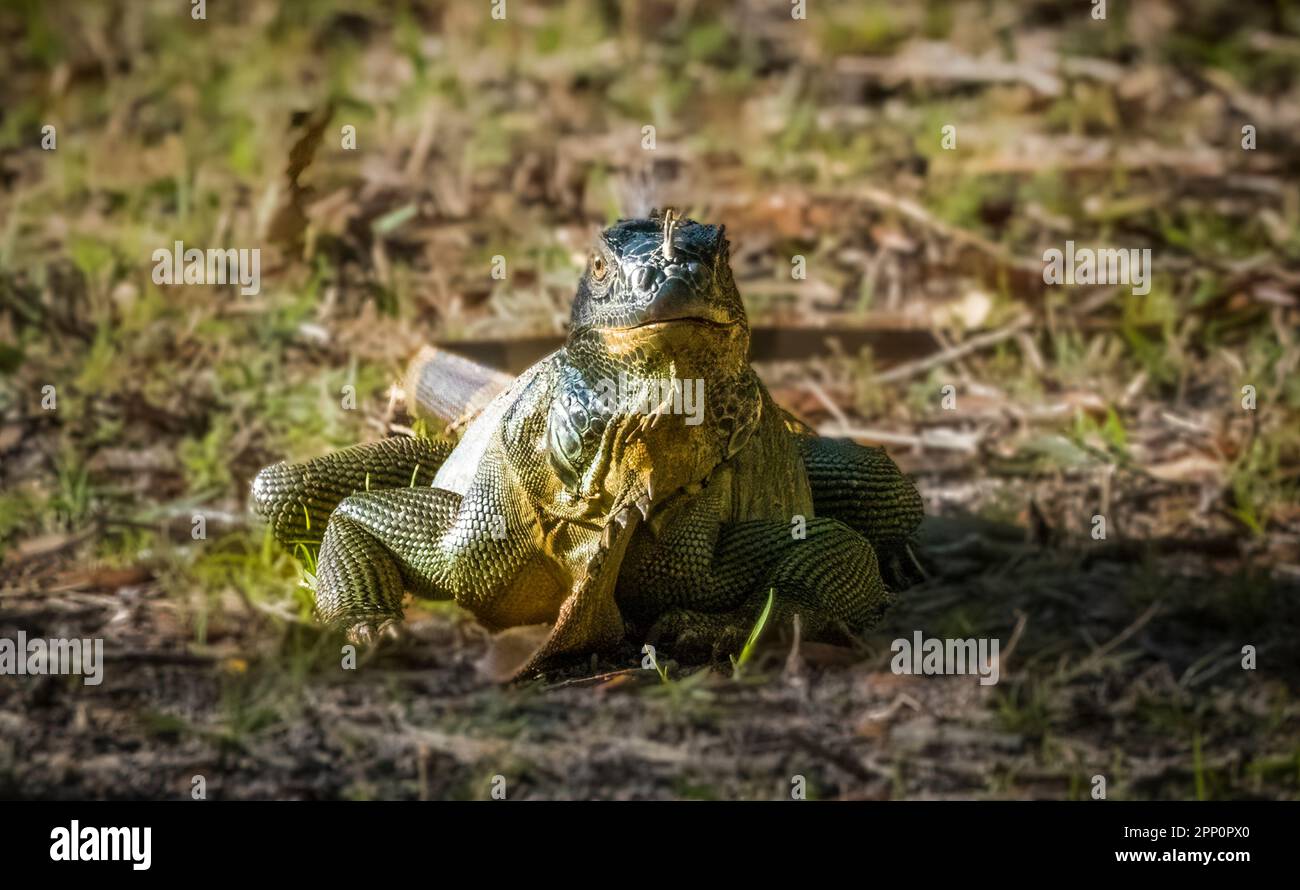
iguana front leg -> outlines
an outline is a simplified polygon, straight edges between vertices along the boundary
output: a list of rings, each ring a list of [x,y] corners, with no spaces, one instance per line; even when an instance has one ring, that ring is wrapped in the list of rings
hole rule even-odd
[[[798,612],[803,633],[810,639],[842,642],[873,624],[890,601],[870,542],[840,521],[829,518],[809,518],[800,537],[792,525],[781,520],[756,520],[723,525],[707,492],[669,528],[658,547],[635,564],[628,584],[620,586],[619,604],[644,627],[646,616],[655,615],[647,633],[649,640],[671,642],[684,654],[738,652],[772,593],[773,603],[768,625],[787,625]]]
[[[923,518],[922,500],[915,487],[883,449],[863,446],[847,439],[834,439],[803,433],[798,440],[813,499],[816,516],[838,519],[868,540],[876,552],[883,577],[892,589],[903,589],[920,576],[915,563],[907,550],[908,542]]]
[[[321,620],[348,628],[353,636],[364,638],[388,621],[401,618],[404,592],[435,599],[454,599],[491,625],[528,624],[552,619],[557,596],[551,596],[549,612],[545,589],[558,587],[550,562],[537,544],[535,523],[526,505],[511,499],[494,485],[489,483],[474,486],[465,496],[431,487],[359,492],[343,499],[329,518],[318,557],[316,597],[317,612]],[[511,597],[510,592],[526,588],[531,595]]]
[[[427,487],[363,492],[345,498],[331,516],[326,527],[317,560],[315,595],[318,616],[325,622],[345,627],[353,639],[368,639],[388,622],[401,619],[404,594],[408,590],[436,599],[441,594],[437,584],[442,567],[437,544],[454,520],[462,499],[453,493]]]
[[[316,594],[321,619],[347,628],[352,640],[370,640],[388,624],[401,618],[404,591],[434,598],[453,597],[491,627],[552,623],[550,634],[535,651],[513,664],[495,666],[500,679],[537,669],[554,659],[611,645],[623,637],[624,625],[612,595],[623,556],[640,516],[632,510],[607,543],[594,531],[582,547],[585,569],[571,576],[536,546],[520,516],[506,520],[504,536],[493,521],[497,507],[475,497],[473,491],[463,499],[451,492],[428,488],[364,493],[345,498],[330,519],[320,552]]]
[[[319,555],[316,596],[320,619],[345,627],[353,638],[365,639],[401,615],[405,591],[432,598],[453,598],[491,628],[555,623],[539,658],[605,645],[622,637],[623,625],[613,604],[612,590],[622,552],[636,525],[625,521],[616,541],[604,545],[600,531],[546,520],[530,499],[521,495],[516,475],[497,449],[489,448],[483,455],[475,481],[464,495],[428,487],[356,493],[340,502],[329,520]],[[556,557],[557,550],[572,557],[566,561]]]
[[[274,536],[281,544],[292,548],[297,544],[320,544],[325,533],[328,519],[343,499],[355,493],[429,485],[438,469],[453,449],[451,443],[419,437],[395,437],[351,447],[302,463],[281,462],[261,470],[252,483],[253,508],[269,525]]]

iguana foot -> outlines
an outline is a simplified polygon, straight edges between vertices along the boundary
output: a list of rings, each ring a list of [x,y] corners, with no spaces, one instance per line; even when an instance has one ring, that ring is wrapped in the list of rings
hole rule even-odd
[[[849,642],[854,634],[873,626],[892,599],[882,580],[874,551],[867,539],[836,519],[814,518],[807,521],[805,536],[795,539],[786,523],[762,520],[722,527],[710,567],[696,569],[696,573],[709,579],[708,595],[714,599],[683,604],[680,586],[655,590],[656,595],[674,600],[672,606],[658,615],[648,630],[649,641],[683,657],[738,655],[763,615],[770,593],[772,604],[760,632],[766,637],[791,624],[796,613],[800,616],[801,631],[807,638],[830,642]],[[717,597],[719,591],[742,589],[738,598]]]
[[[389,618],[381,621],[362,621],[352,625],[345,631],[346,638],[353,644],[365,646],[373,646],[385,641],[399,642],[406,638],[405,625],[398,619]]]
[[[739,612],[722,614],[686,609],[674,609],[664,613],[647,632],[647,641],[657,647],[664,647],[676,657],[689,661],[712,660],[725,663],[728,655],[740,655],[751,628],[744,623],[747,616]]]

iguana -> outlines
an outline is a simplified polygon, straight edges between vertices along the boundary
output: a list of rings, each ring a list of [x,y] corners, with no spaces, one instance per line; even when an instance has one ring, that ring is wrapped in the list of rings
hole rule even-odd
[[[565,345],[524,372],[477,413],[457,442],[400,436],[346,449],[305,463],[272,465],[256,475],[251,500],[280,542],[318,544],[315,595],[319,618],[346,628],[352,640],[368,640],[402,616],[404,594],[457,601],[491,629],[548,623],[546,639],[519,667],[520,673],[621,642],[652,642],[679,658],[738,651],[771,597],[768,624],[787,624],[797,613],[806,639],[840,641],[872,625],[905,577],[906,542],[922,519],[920,496],[883,450],[821,437],[776,405],[748,362],[749,326],[731,270],[725,230],[666,213],[618,222],[599,236],[578,286]]]

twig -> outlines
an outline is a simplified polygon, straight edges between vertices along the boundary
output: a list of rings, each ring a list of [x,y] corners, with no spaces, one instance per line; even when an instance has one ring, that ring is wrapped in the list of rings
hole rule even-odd
[[[591,676],[569,679],[543,687],[543,691],[549,691],[557,689],[606,681],[620,676],[641,674],[646,670],[638,667],[617,670]],[[654,674],[653,670],[646,673]]]
[[[1091,671],[1111,652],[1130,638],[1149,622],[1155,616],[1163,601],[1154,602],[1132,623],[1118,635],[1092,653],[1074,668],[1065,672],[1060,679],[1062,683],[1068,682],[1076,677]]]
[[[878,383],[891,383],[911,378],[939,366],[964,357],[972,353],[1010,338],[1028,326],[1032,321],[1032,316],[1027,313],[1020,316],[1004,327],[974,336],[960,343],[924,358],[900,365],[875,376]]]
[[[137,650],[114,653],[106,651],[104,657],[105,661],[196,666],[208,666],[216,663],[217,659],[212,656],[188,653],[157,651]]]
[[[867,78],[890,84],[911,81],[925,83],[984,84],[1021,83],[1041,95],[1052,97],[1060,95],[1063,89],[1062,80],[1046,66],[1005,60],[995,54],[972,57],[956,51],[951,45],[934,41],[916,41],[892,56],[882,57],[850,56],[838,59],[835,69],[838,74]],[[1092,73],[1083,66],[1078,66],[1077,73]]]
[[[937,219],[916,202],[895,196],[877,188],[867,187],[854,193],[859,197],[876,206],[895,211],[948,239],[977,249],[1004,266],[1035,274],[1041,274],[1042,262],[1036,259],[1016,257],[1003,247],[980,236]]]
[[[923,712],[921,704],[914,698],[906,693],[899,693],[891,703],[884,708],[871,712],[864,716],[862,723],[871,723],[884,722],[890,720],[904,707],[908,707],[917,712]]]
[[[1027,623],[1028,615],[1020,609],[1015,609],[1018,616],[1016,624],[1006,646],[999,659],[999,669],[1002,675],[1007,674],[1007,665],[1023,634]]]
[[[845,427],[850,426],[847,417],[816,381],[811,379],[804,381],[804,388],[819,400],[840,426]]]
[[[801,616],[796,612],[792,617],[792,634],[793,638],[790,650],[787,657],[783,672],[786,679],[793,681],[802,679],[802,661],[800,653],[801,631]]]
[[[920,436],[852,426],[821,425],[817,429],[818,434],[824,436],[863,439],[884,444],[896,445],[922,449],[928,448],[959,451],[965,453],[976,453],[981,436],[973,433],[964,433],[946,428],[940,428],[924,430]]]

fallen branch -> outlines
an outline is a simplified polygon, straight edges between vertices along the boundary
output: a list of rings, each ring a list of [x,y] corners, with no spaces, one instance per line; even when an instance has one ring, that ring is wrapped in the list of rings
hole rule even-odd
[[[917,376],[934,368],[962,358],[987,347],[1007,340],[1029,326],[1034,319],[1026,312],[1002,328],[971,337],[964,341],[925,358],[903,364],[876,375],[876,381],[880,383],[891,383]]]

